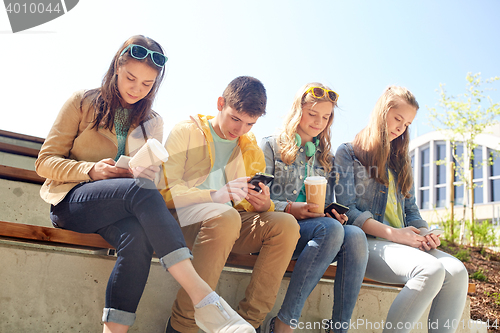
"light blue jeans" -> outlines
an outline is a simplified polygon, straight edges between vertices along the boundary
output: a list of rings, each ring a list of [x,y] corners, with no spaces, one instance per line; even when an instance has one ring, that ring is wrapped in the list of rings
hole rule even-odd
[[[334,286],[334,303],[332,316],[333,324],[341,328],[343,322],[346,329],[333,330],[337,332],[346,332],[359,292],[364,276],[368,255],[366,236],[360,228],[348,225],[343,227],[337,220],[327,217],[308,219],[298,221],[300,228],[300,237],[292,258],[297,260],[283,304],[277,316],[282,322],[292,326],[297,323],[306,300],[330,264],[337,261],[337,268]]]
[[[410,332],[413,327],[418,328],[417,323],[429,305],[432,303],[426,325],[429,332],[455,332],[465,305],[468,286],[468,273],[462,262],[450,255],[438,250],[432,250],[427,253],[416,248],[379,239],[368,238],[369,258],[365,277],[382,282],[406,285],[400,292],[390,307],[383,332]]]

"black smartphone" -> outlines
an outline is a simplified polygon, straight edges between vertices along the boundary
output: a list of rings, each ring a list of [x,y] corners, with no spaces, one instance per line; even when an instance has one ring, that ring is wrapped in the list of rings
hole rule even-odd
[[[349,208],[343,205],[333,202],[327,206],[324,211],[325,214],[329,213],[331,217],[334,217],[334,215],[332,211],[334,209],[336,210],[338,214],[345,214],[348,210],[349,212]]]
[[[258,184],[261,182],[266,185],[270,183],[274,178],[274,176],[270,174],[262,173],[257,173],[250,179],[249,183],[255,186],[256,187],[252,189],[260,193],[261,189]]]

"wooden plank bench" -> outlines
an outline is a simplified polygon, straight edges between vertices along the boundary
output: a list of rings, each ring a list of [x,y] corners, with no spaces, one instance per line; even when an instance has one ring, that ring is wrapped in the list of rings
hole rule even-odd
[[[36,242],[44,244],[67,246],[77,246],[95,249],[112,249],[114,248],[98,234],[84,234],[62,229],[10,222],[0,221],[0,236],[8,239],[21,241]],[[252,269],[254,266],[258,255],[230,253],[225,266],[237,268]],[[324,273],[323,278],[330,279],[335,279],[336,266],[330,265],[326,272]],[[365,278],[363,283],[374,285],[387,285]],[[291,260],[286,271],[289,273],[293,272],[295,261]],[[397,287],[403,287],[403,285],[391,285]]]

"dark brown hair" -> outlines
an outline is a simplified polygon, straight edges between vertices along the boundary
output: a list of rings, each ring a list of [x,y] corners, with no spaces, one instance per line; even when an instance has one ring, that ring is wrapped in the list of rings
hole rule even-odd
[[[139,60],[131,57],[129,51],[121,55],[122,51],[130,44],[135,44],[143,46],[150,50],[164,54],[162,47],[157,42],[150,38],[140,35],[130,37],[119,49],[112,60],[109,68],[102,81],[101,87],[86,91],[81,102],[80,109],[85,99],[90,99],[90,107],[94,108],[95,112],[95,117],[93,121],[92,128],[97,128],[102,125],[105,129],[112,129],[114,124],[114,118],[116,109],[121,106],[120,102],[121,98],[117,85],[117,69],[131,59],[145,63],[149,66],[157,71],[157,77],[148,95],[133,105],[133,112],[130,113],[131,117],[131,126],[137,126],[152,116],[152,112],[151,108],[155,97],[164,76],[165,68],[156,66],[149,55],[145,59]]]
[[[242,112],[252,117],[260,117],[266,113],[266,107],[267,99],[266,90],[263,85],[258,79],[248,76],[240,76],[231,81],[224,91],[222,97],[224,97],[226,104],[237,111]]]

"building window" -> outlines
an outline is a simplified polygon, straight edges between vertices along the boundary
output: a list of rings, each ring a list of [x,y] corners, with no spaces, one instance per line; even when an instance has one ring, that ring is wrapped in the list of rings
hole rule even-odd
[[[464,187],[462,182],[460,176],[463,172],[458,171],[456,170],[463,167],[463,143],[454,143],[454,152],[453,159],[455,167],[454,182],[454,201],[455,205],[464,205]]]
[[[430,209],[429,191],[428,189],[426,190],[421,190],[420,193],[421,194],[420,203],[421,209]]]
[[[436,176],[437,184],[436,182],[437,185],[442,184],[446,184],[446,144],[440,144],[442,143],[436,145],[436,170],[437,178]]]
[[[430,149],[426,148],[421,151],[421,187],[425,187],[429,186],[429,169],[430,165],[429,154]]]
[[[436,207],[446,207],[446,143],[437,143],[436,146],[436,154],[435,158],[436,164],[436,182],[435,186],[436,202]]]
[[[429,186],[430,180],[429,182],[430,170],[430,148],[428,147],[421,150],[420,155],[420,160],[421,164],[420,171],[421,169],[420,186],[420,209],[430,209],[429,192]]]
[[[446,187],[437,187],[436,190],[436,207],[445,207],[446,205]]]
[[[490,165],[489,164],[490,172],[490,185],[491,199],[493,202],[500,201],[500,152],[488,148],[488,155],[490,159],[489,161]]]
[[[471,164],[473,168],[473,181],[475,186],[474,189],[474,203],[484,203],[483,192],[483,151],[482,146],[477,146],[473,151],[473,159]]]
[[[455,185],[454,194],[454,204],[457,205],[463,205],[464,203],[464,186],[462,185]]]

